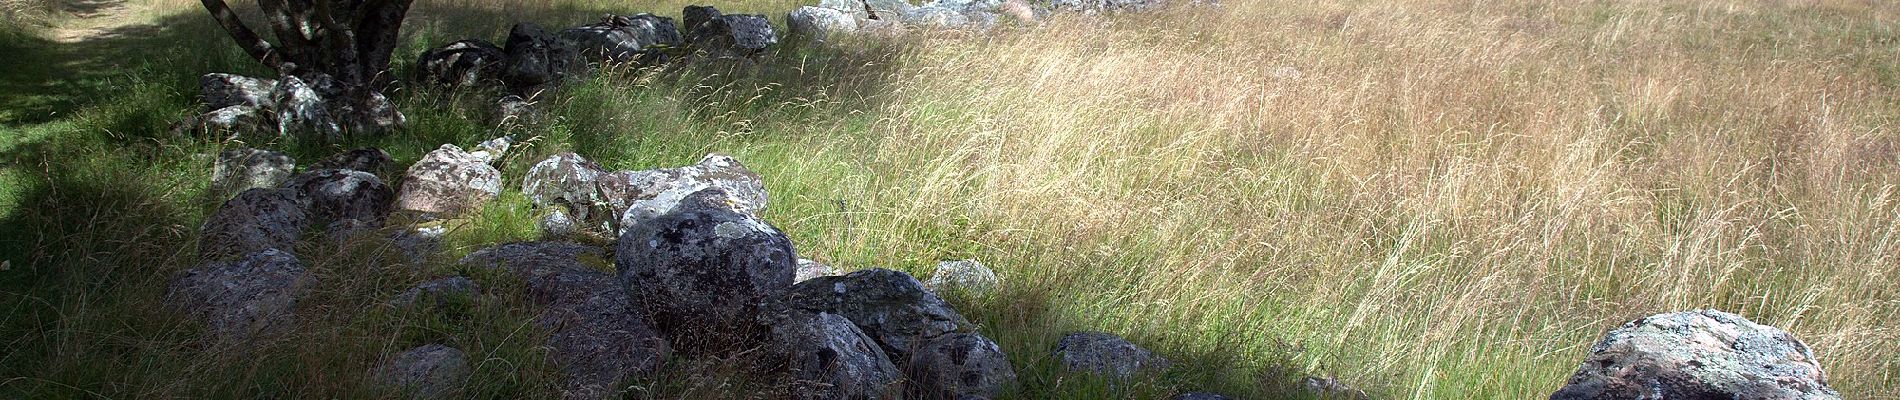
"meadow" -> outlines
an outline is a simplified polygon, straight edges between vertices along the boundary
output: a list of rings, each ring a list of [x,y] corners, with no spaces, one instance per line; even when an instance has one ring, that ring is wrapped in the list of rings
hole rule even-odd
[[[404,313],[380,306],[388,297],[424,279],[456,271],[459,256],[496,242],[537,239],[535,213],[517,190],[527,167],[557,151],[575,151],[613,170],[679,166],[710,152],[728,153],[763,175],[773,201],[763,217],[786,232],[802,255],[850,270],[882,266],[926,276],[940,259],[977,258],[1003,275],[1000,292],[950,299],[1010,355],[1023,379],[1017,398],[1156,398],[1201,389],[1244,398],[1299,398],[1299,378],[1330,375],[1380,398],[1542,398],[1563,384],[1596,339],[1627,320],[1664,312],[1714,307],[1785,329],[1807,342],[1844,398],[1900,398],[1900,49],[1900,4],[1873,0],[1494,0],[1225,1],[1223,6],[1097,17],[1073,15],[987,33],[931,32],[787,45],[755,64],[607,71],[538,102],[539,117],[504,130],[487,122],[493,93],[406,86],[393,93],[411,124],[396,135],[323,143],[173,133],[171,124],[199,111],[197,77],[210,71],[264,75],[191,0],[131,0],[108,26],[61,11],[73,3],[7,0],[0,39],[0,232],[0,398],[389,397],[362,377],[374,360],[417,344],[445,340],[470,351],[476,372],[464,394],[479,398],[540,397],[554,390],[525,301],[499,276],[478,276],[490,294],[456,313]],[[159,303],[169,279],[196,265],[197,224],[223,200],[205,198],[212,159],[227,146],[269,147],[309,161],[346,149],[377,145],[407,164],[444,142],[467,145],[507,133],[525,141],[501,168],[511,190],[453,231],[443,255],[414,263],[376,237],[305,253],[324,285],[300,310],[304,328],[252,352],[229,352],[206,345],[202,329]],[[406,73],[422,49],[466,36],[499,41],[517,20],[559,28],[637,11],[676,17],[688,0],[419,0],[395,72]],[[1176,360],[1177,369],[1131,384],[1114,385],[1061,372],[1048,351],[1064,332],[1112,331]],[[748,378],[712,365],[685,365],[629,384],[633,398],[733,398]],[[798,0],[729,0],[720,9],[768,14],[779,24]]]

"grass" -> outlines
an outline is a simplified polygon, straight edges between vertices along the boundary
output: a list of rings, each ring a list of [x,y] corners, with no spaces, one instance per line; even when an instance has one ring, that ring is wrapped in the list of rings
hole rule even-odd
[[[1896,143],[1900,7],[1870,1],[1593,1],[1396,1],[1232,2],[1220,10],[1180,10],[1107,19],[1059,18],[1042,27],[990,35],[916,34],[894,42],[848,41],[829,48],[789,47],[754,66],[607,73],[542,102],[545,115],[516,134],[534,138],[502,168],[514,188],[528,165],[555,151],[573,150],[615,169],[684,165],[711,151],[730,153],[764,175],[773,199],[765,217],[787,232],[803,255],[852,269],[883,266],[926,275],[939,258],[977,258],[1001,272],[1005,286],[993,297],[952,299],[1010,354],[1023,378],[1019,398],[1154,398],[1180,390],[1210,390],[1250,398],[1293,397],[1292,381],[1305,374],[1336,375],[1383,398],[1538,398],[1557,388],[1602,332],[1636,316],[1714,307],[1787,329],[1807,341],[1846,398],[1900,398],[1900,225],[1900,155]],[[198,73],[255,70],[188,1],[156,0],[141,8],[162,32],[86,45],[54,45],[29,35],[5,36],[4,49],[28,49],[10,63],[60,62],[0,78],[10,94],[0,105],[0,256],[13,266],[0,274],[0,392],[12,397],[353,397],[382,395],[361,378],[377,358],[426,341],[447,341],[476,355],[471,397],[535,397],[554,389],[526,308],[503,277],[475,275],[488,290],[464,315],[419,315],[377,306],[409,285],[456,270],[451,260],[490,241],[533,238],[532,212],[512,193],[457,230],[443,258],[419,263],[397,259],[376,241],[301,249],[324,284],[305,309],[305,330],[246,352],[208,347],[197,328],[157,304],[167,280],[194,265],[196,225],[217,202],[202,197],[211,154],[236,142],[170,135],[167,126],[192,110]],[[420,4],[404,54],[459,37],[499,38],[513,20],[565,27],[611,11],[675,14],[684,1],[443,1]],[[440,143],[470,144],[501,133],[485,125],[486,100],[414,88],[397,95],[414,124],[400,135],[333,144],[243,143],[288,151],[304,161],[356,146],[380,145],[406,164]],[[1176,359],[1181,368],[1143,382],[1118,386],[1060,372],[1047,352],[1065,331],[1113,331]],[[637,398],[727,397],[744,376],[691,377],[718,366],[688,365],[638,382]],[[729,8],[778,16],[797,1],[738,1]]]

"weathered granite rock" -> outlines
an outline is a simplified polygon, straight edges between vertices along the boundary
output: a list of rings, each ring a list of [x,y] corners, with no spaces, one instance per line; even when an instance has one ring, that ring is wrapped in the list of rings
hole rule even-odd
[[[763,15],[727,14],[710,20],[694,29],[687,37],[688,42],[712,57],[751,58],[761,54],[779,41],[779,33]]]
[[[578,63],[574,51],[566,47],[554,36],[547,33],[540,27],[531,23],[521,23],[513,26],[505,43],[506,63],[502,76],[511,92],[524,95],[531,95],[546,89],[566,79]]]
[[[238,261],[213,261],[185,273],[171,283],[167,297],[169,304],[206,323],[212,335],[222,340],[241,341],[283,332],[295,324],[294,308],[298,300],[309,292],[315,281],[297,258],[287,252],[275,249],[266,249],[248,255]]]
[[[857,31],[858,27],[857,19],[843,11],[828,8],[803,6],[788,13],[787,19],[792,35],[821,41],[836,35],[847,34]]]
[[[759,318],[759,311],[767,300],[781,296],[792,285],[796,260],[791,242],[774,227],[755,217],[738,211],[726,200],[729,196],[720,188],[708,188],[689,195],[669,212],[631,227],[621,236],[615,262],[620,277],[643,307],[664,326],[693,330],[692,335],[713,345],[731,338],[720,338],[726,334],[741,335]],[[685,332],[671,332],[677,338]]]
[[[371,147],[344,151],[318,161],[310,166],[310,170],[343,169],[367,172],[385,180],[393,177],[395,163],[392,157],[382,150]]]
[[[819,0],[818,7],[840,11],[852,17],[855,22],[861,22],[870,19],[870,14],[864,1],[860,0]]]
[[[894,398],[901,393],[902,374],[876,343],[846,318],[834,314],[803,311],[792,311],[781,315],[776,321],[768,322],[776,349],[785,360],[796,387],[791,391],[801,399],[861,399],[868,400]]]
[[[1058,342],[1055,352],[1065,369],[1070,371],[1097,374],[1113,379],[1130,379],[1142,374],[1159,372],[1170,367],[1170,361],[1115,335],[1098,332],[1076,332],[1066,336]]]
[[[457,87],[469,87],[500,79],[501,69],[506,61],[506,55],[501,48],[490,42],[478,39],[465,39],[425,51],[419,56],[417,64],[417,74],[420,81],[427,83]]]
[[[233,106],[264,107],[271,107],[275,105],[272,92],[276,84],[275,80],[248,77],[223,73],[210,73],[202,76],[200,80],[203,99],[207,105],[207,109],[215,110]]]
[[[277,80],[277,84],[273,91],[273,100],[278,134],[284,136],[324,140],[338,139],[342,136],[343,128],[334,118],[330,108],[315,88],[296,76],[284,75]]]
[[[310,218],[306,211],[307,203],[299,191],[287,189],[260,189],[248,190],[227,201],[207,218],[200,230],[199,253],[204,259],[212,260],[243,256],[268,249],[291,251],[310,222]]]
[[[901,20],[903,15],[916,7],[906,0],[863,0],[862,3],[864,4],[870,19],[893,21],[897,21]]]
[[[459,349],[439,344],[429,344],[404,351],[385,361],[376,368],[373,374],[382,384],[405,391],[413,398],[426,399],[447,398],[464,385],[471,372],[465,353]]]
[[[1055,11],[1070,12],[1078,12],[1086,14],[1121,12],[1137,12],[1155,10],[1167,5],[1167,0],[1049,0],[1050,8]]]
[[[683,8],[682,15],[684,25],[681,26],[683,32],[691,32],[695,30],[706,23],[719,18],[724,14],[712,6],[689,5]]]
[[[805,259],[802,258],[797,260],[797,267],[794,277],[794,284],[819,277],[840,275],[840,273],[836,268],[813,260]]]
[[[574,235],[580,231],[580,226],[573,218],[568,216],[564,210],[558,208],[549,211],[537,221],[537,226],[543,233],[545,238],[562,238]]]
[[[501,173],[488,164],[486,159],[465,152],[457,146],[445,144],[440,148],[427,154],[407,170],[401,190],[397,197],[397,207],[404,210],[455,215],[476,211],[485,203],[499,194],[501,187]]]
[[[1713,309],[1659,314],[1632,321],[1609,333],[1591,349],[1590,354],[1565,386],[1549,396],[1553,400],[1637,399],[1841,399],[1840,395],[1829,386],[1817,360],[1805,344],[1790,334],[1775,327],[1758,324],[1737,315]]]
[[[624,233],[628,228],[667,213],[688,195],[709,188],[720,188],[728,197],[725,201],[730,203],[735,211],[754,216],[765,209],[768,199],[763,182],[758,175],[730,157],[718,154],[710,154],[692,166],[641,171],[618,171],[599,177],[599,189],[607,206],[621,214],[614,217],[617,222],[616,233]]]
[[[810,311],[834,313],[848,318],[879,343],[894,360],[908,360],[913,349],[922,343],[951,333],[968,332],[968,322],[942,299],[926,290],[921,283],[909,275],[899,271],[875,268],[856,271],[842,276],[817,277],[794,285],[787,303],[791,307]]]
[[[510,137],[504,136],[491,139],[478,143],[473,150],[468,152],[473,156],[491,165],[498,164],[506,155],[508,151],[513,145],[515,141]]]
[[[371,228],[380,227],[390,211],[394,195],[393,190],[374,175],[361,171],[336,169],[332,170],[314,170],[297,175],[283,185],[284,189],[298,190],[305,200],[314,223],[334,228],[343,227]],[[339,233],[339,229],[328,229],[332,233]]]
[[[996,343],[977,333],[949,333],[925,342],[909,357],[906,372],[913,382],[911,398],[953,400],[975,397],[992,398],[1000,396],[1016,383],[1017,376],[1007,357]]]
[[[480,288],[473,280],[462,276],[453,276],[426,281],[401,293],[390,302],[393,306],[402,307],[409,307],[420,302],[426,302],[433,307],[440,307],[445,306],[455,299],[472,299],[479,294]]]
[[[211,196],[217,199],[227,199],[243,191],[255,188],[273,188],[289,179],[295,167],[295,159],[278,152],[239,147],[227,149],[221,152],[213,169],[210,185]]]
[[[609,226],[614,217],[615,210],[604,201],[602,192],[599,187],[599,180],[606,172],[597,165],[574,153],[564,152],[555,154],[531,167],[523,179],[522,191],[535,206],[564,208],[583,224],[592,227]]]
[[[902,13],[900,19],[904,24],[918,27],[940,29],[953,29],[965,27],[970,25],[970,19],[960,11],[942,7],[930,6],[912,8]]]
[[[949,293],[954,291],[975,295],[986,295],[993,292],[1000,287],[1000,280],[994,272],[975,260],[965,260],[940,261],[936,269],[925,283],[926,288],[937,293]]]
[[[608,15],[601,22],[564,30],[557,34],[563,45],[594,61],[612,63],[642,62],[647,63],[665,61],[661,49],[680,46],[684,43],[679,30],[670,18],[643,13],[630,16]]]

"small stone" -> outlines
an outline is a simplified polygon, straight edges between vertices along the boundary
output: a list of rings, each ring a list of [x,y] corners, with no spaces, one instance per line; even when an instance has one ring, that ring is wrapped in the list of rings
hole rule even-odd
[[[858,21],[845,12],[828,8],[804,6],[788,13],[787,20],[793,35],[822,41],[835,35],[855,32],[858,28]]]
[[[1302,379],[1302,388],[1309,393],[1322,398],[1331,399],[1345,399],[1364,400],[1369,398],[1364,392],[1345,384],[1334,378],[1328,377],[1310,376]]]
[[[664,54],[659,50],[684,44],[679,30],[670,18],[643,13],[629,16],[609,15],[598,23],[563,30],[558,35],[563,45],[593,60],[609,63],[646,62],[664,61]]]
[[[948,293],[954,291],[975,295],[986,295],[998,289],[1000,285],[1000,279],[993,271],[975,260],[954,260],[939,262],[936,270],[925,283],[926,288],[938,293]]]
[[[770,323],[773,338],[781,357],[785,357],[798,399],[872,399],[895,398],[903,376],[877,344],[846,318],[834,314],[794,311],[784,314],[780,320]]]
[[[819,277],[840,275],[840,272],[836,268],[816,261],[800,258],[797,262],[797,268],[794,278],[794,284]]]
[[[403,292],[391,301],[392,305],[399,307],[408,307],[414,305],[419,301],[432,301],[431,305],[435,307],[442,307],[447,305],[454,299],[473,299],[479,292],[480,288],[473,280],[462,276],[440,278],[424,282]]]
[[[735,211],[755,217],[766,208],[768,196],[760,176],[729,156],[717,154],[709,154],[696,164],[684,167],[637,171],[617,171],[600,177],[598,183],[599,190],[607,207],[622,214],[614,216],[617,223],[615,235],[624,233],[627,229],[669,212],[689,195],[708,188],[718,188],[728,197],[724,199]]]
[[[207,105],[206,109],[215,110],[235,106],[244,106],[256,108],[268,108],[275,105],[272,95],[272,90],[276,85],[276,81],[269,79],[255,78],[223,73],[210,73],[202,76],[200,80],[203,99]]]
[[[471,372],[465,353],[459,349],[439,344],[430,344],[407,350],[386,361],[377,368],[374,374],[383,384],[406,391],[414,398],[427,399],[448,398],[451,393],[463,386]]]
[[[273,188],[289,179],[296,166],[294,159],[284,154],[272,151],[240,147],[223,150],[219,155],[218,160],[213,169],[210,189],[214,199],[227,199],[243,191],[255,188]]]
[[[486,163],[495,164],[501,161],[513,143],[512,139],[504,136],[495,138],[482,142],[477,145],[475,150],[469,153],[478,158],[485,160]]]
[[[536,223],[546,238],[559,238],[571,236],[577,233],[579,229],[577,223],[562,210],[557,208],[550,211]]]
[[[313,163],[309,168],[313,170],[338,169],[361,171],[369,173],[385,180],[392,179],[395,165],[393,158],[381,149],[371,147],[350,150],[338,153]]]
[[[1098,332],[1076,332],[1066,336],[1058,342],[1055,352],[1065,369],[1069,371],[1097,374],[1113,379],[1124,380],[1133,378],[1140,374],[1157,372],[1167,369],[1170,365],[1170,361],[1143,348],[1114,335]]]
[[[313,170],[296,176],[284,184],[285,189],[297,190],[308,204],[311,216],[316,224],[355,229],[380,227],[390,212],[394,198],[393,190],[373,174],[354,170]],[[330,229],[331,234],[342,233],[337,229]]]
[[[749,58],[758,56],[779,41],[779,34],[764,15],[727,14],[711,20],[695,28],[687,37],[687,41],[709,55],[716,58]]]
[[[1220,394],[1205,392],[1187,392],[1176,395],[1170,399],[1175,400],[1231,400],[1231,398]]]

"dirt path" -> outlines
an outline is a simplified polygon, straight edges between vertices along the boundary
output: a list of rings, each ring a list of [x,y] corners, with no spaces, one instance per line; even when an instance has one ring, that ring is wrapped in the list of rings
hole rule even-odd
[[[68,44],[115,37],[157,28],[137,17],[143,5],[134,5],[125,0],[69,0],[62,3],[61,10],[72,18],[65,21],[51,31],[50,39],[60,43]]]

